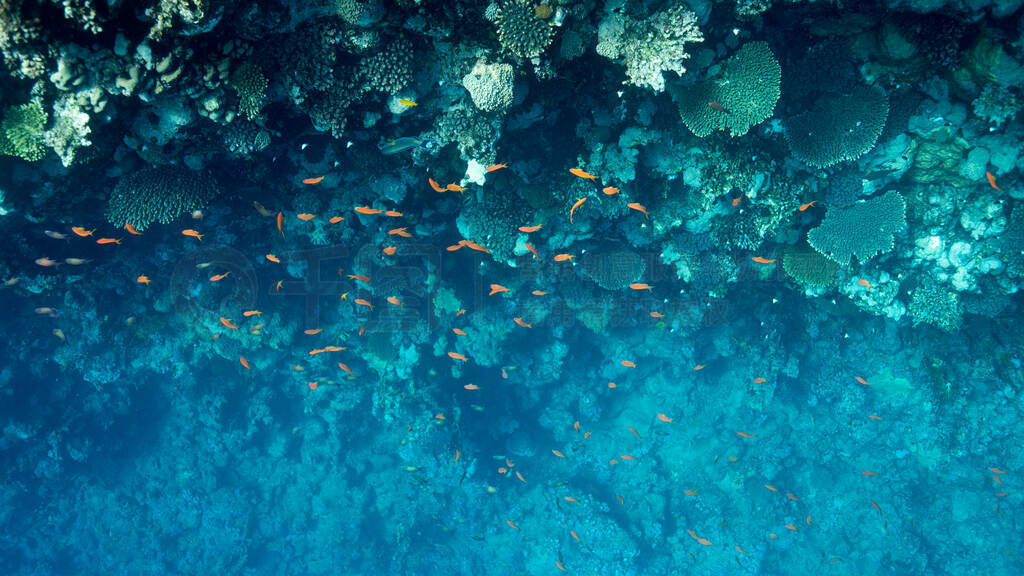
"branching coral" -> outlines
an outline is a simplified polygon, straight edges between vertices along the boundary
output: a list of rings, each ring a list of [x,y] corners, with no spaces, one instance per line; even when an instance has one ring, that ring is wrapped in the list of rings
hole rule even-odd
[[[627,83],[639,87],[649,88],[655,92],[661,92],[666,88],[663,72],[672,71],[680,75],[686,71],[682,61],[689,57],[684,47],[688,43],[703,42],[703,37],[696,24],[696,16],[681,3],[643,20],[635,20],[624,14],[616,13],[607,17],[599,26],[597,52],[608,59],[622,61],[626,67]]]
[[[823,97],[808,111],[790,118],[786,123],[786,136],[793,154],[807,164],[817,167],[827,167],[841,162],[858,158],[873,148],[884,127],[888,112],[888,99],[883,89],[877,86],[859,86],[847,93]]]
[[[553,30],[544,18],[539,14],[535,5],[531,0],[507,0],[501,4],[497,12],[496,21],[499,40],[503,48],[512,54],[520,57],[531,58],[538,56],[551,44],[553,37]]]
[[[926,323],[934,325],[948,332],[958,330],[962,321],[963,308],[960,302],[958,293],[945,289],[933,281],[929,280],[914,290],[908,310],[912,317],[915,326],[921,323]]]
[[[849,265],[852,256],[856,256],[861,263],[878,253],[891,250],[894,245],[894,233],[906,227],[906,202],[898,192],[890,191],[884,195],[844,208],[829,208],[823,223],[808,232],[808,241],[815,250],[843,265]]]
[[[707,79],[691,87],[670,88],[684,123],[697,137],[705,137],[717,130],[729,130],[733,136],[742,136],[753,126],[763,121],[771,115],[780,96],[781,68],[767,42],[752,42],[745,45],[724,63],[721,75]]]
[[[362,91],[376,90],[391,94],[395,94],[409,84],[412,78],[413,48],[409,41],[402,39],[397,39],[384,46],[379,52],[366,58],[361,62],[358,75]]]
[[[260,113],[263,103],[268,82],[259,65],[252,62],[245,62],[232,75],[230,79],[231,86],[235,91],[239,100],[238,107],[239,112],[250,120],[255,119]]]
[[[208,0],[158,0],[157,5],[149,9],[148,14],[154,21],[148,36],[151,40],[160,41],[165,32],[172,28],[176,20],[185,25],[194,25],[200,23],[206,15]]]
[[[129,223],[139,230],[143,230],[155,221],[166,224],[181,215],[201,208],[219,193],[219,187],[209,176],[195,173],[181,167],[166,166],[146,169],[122,177],[111,194],[106,215],[109,222],[119,227]]]
[[[0,125],[0,154],[16,156],[28,161],[38,161],[44,157],[46,149],[44,142],[44,132],[48,116],[46,112],[38,101],[34,100],[28,103],[13,107],[7,109]]]

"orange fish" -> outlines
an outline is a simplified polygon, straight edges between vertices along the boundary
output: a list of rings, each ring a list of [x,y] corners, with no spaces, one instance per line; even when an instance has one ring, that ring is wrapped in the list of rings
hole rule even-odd
[[[541,229],[542,225],[536,225],[532,226],[519,226],[518,230],[525,233],[530,233],[535,232]]]
[[[774,492],[778,492],[779,490],[773,486],[768,484],[763,485],[768,489]]]
[[[142,284],[148,285],[152,282],[151,281],[148,277],[144,275],[140,275],[136,280],[137,283]]]
[[[555,564],[558,569],[563,572],[569,572],[559,560],[555,560]]]
[[[364,299],[355,299],[353,302],[358,305],[367,307],[371,309],[372,311],[373,307],[372,304],[368,301]]]
[[[77,236],[83,237],[92,236],[96,229],[91,230],[87,230],[83,227],[73,227],[72,230]]]
[[[571,207],[569,216],[570,218],[570,223],[573,223],[574,211],[578,208],[586,201],[586,197],[582,197],[577,199],[575,203]]]
[[[607,388],[613,389],[617,387],[616,383],[614,382],[608,382],[607,386],[609,387]]]
[[[583,438],[585,440],[589,438],[591,436],[592,432],[588,431],[589,432],[584,433]]]
[[[503,292],[509,292],[509,289],[501,285],[497,284],[490,284],[490,291],[489,295],[492,295]]]
[[[802,212],[813,206],[816,202],[817,201],[813,201],[800,205],[801,206],[797,209]]]
[[[317,382],[313,381],[308,381],[307,385],[310,390],[315,390],[317,389],[319,385]]]
[[[334,352],[346,350],[348,348],[344,347],[342,347],[330,345],[324,348],[324,351],[330,352]]]
[[[142,233],[137,230],[133,225],[129,223],[125,223],[124,227],[126,231],[133,235],[141,235]]]
[[[739,545],[735,545],[734,548],[738,553],[745,555],[747,554]]]
[[[209,278],[209,281],[214,282],[220,281],[221,280],[225,278],[229,275],[230,275],[230,271],[222,274],[215,275]]]
[[[316,216],[315,214],[305,213],[301,213],[296,215],[297,218],[303,221],[309,221],[317,217]]]
[[[524,243],[526,248],[538,259],[540,258],[538,253],[534,246],[533,246],[529,243]]]
[[[508,375],[506,370],[503,366],[503,368],[501,368],[501,375],[502,379],[508,379]]]
[[[325,177],[323,176],[317,177],[307,178],[302,181],[303,184],[312,185],[317,184],[323,181]]]
[[[498,170],[503,169],[508,167],[507,163],[501,163],[499,164],[493,164],[485,168],[485,172],[493,172]]]
[[[631,426],[630,427],[629,425],[628,430],[635,435],[638,439],[642,439],[641,437],[635,429]]]
[[[543,296],[547,294],[548,293],[540,290],[535,290],[531,292],[532,295],[539,296]]]
[[[387,246],[382,249],[382,252],[387,255],[393,255],[397,252],[397,247],[395,246]]]
[[[728,111],[720,102],[716,101],[709,101],[708,106],[713,109],[724,113],[728,113]]]
[[[401,237],[408,238],[412,237],[412,234],[408,232],[406,228],[402,227],[403,228],[398,228],[387,231],[389,235],[397,235]]]
[[[468,361],[468,358],[462,354],[455,352],[450,352],[446,354],[450,357],[450,358],[463,361],[463,362]]]
[[[617,465],[619,464],[618,460],[612,459],[610,460],[609,461],[609,465],[612,466]]]
[[[692,496],[696,496],[700,493],[696,490],[689,489],[685,490],[684,489],[684,494]]]
[[[732,200],[731,205],[734,207],[738,206],[741,202],[742,198],[742,196],[741,196]]]
[[[384,212],[385,216],[390,217],[402,217],[403,213],[397,211],[391,210],[389,210]]]
[[[454,183],[450,183],[444,188],[448,191],[455,191],[460,192],[460,193],[465,191],[465,188],[459,185]]]
[[[481,388],[480,387],[474,384],[469,384],[464,386],[465,389],[470,390],[478,390]]]
[[[989,470],[995,474],[1001,474],[999,475],[1006,474],[1006,472],[1005,471],[994,467],[990,467]]]
[[[186,229],[181,231],[182,235],[193,237],[200,241],[201,241],[203,236],[196,231],[192,229]]]
[[[864,476],[877,476],[878,474],[879,473],[870,470],[866,470],[862,472],[863,477]]]
[[[532,325],[525,322],[522,318],[518,317],[514,317],[516,318],[513,318],[514,322],[518,325],[525,328],[532,328]]]
[[[490,251],[486,248],[474,242],[470,241],[466,241],[465,245],[469,248],[473,250],[489,253]]]
[[[636,457],[629,454],[621,454],[620,457],[624,460],[629,460],[634,461],[638,459]]]
[[[239,360],[241,364],[241,365],[247,369],[251,369],[251,367],[249,361],[244,357],[239,356]]]
[[[428,178],[428,182],[432,189],[437,192],[442,193],[446,191],[446,189],[440,186],[436,181],[431,178]]]
[[[456,251],[460,249],[465,246],[466,246],[467,242],[466,240],[462,240],[457,243],[457,244],[447,247],[447,251]]]
[[[525,484],[527,482],[523,476],[518,470],[515,474],[518,479]]]
[[[520,528],[514,523],[510,520],[506,520],[506,523],[511,527],[516,530],[520,530]]]
[[[466,310],[464,309],[460,309],[460,310],[456,312],[456,317],[460,316],[466,313]]]
[[[283,230],[283,225],[284,217],[282,212],[278,212],[276,219],[276,226],[283,239],[284,235]]]
[[[800,502],[799,501],[801,500],[791,493],[786,493],[786,497],[794,501]]]
[[[578,503],[580,502],[577,498],[567,496],[563,498],[565,499],[563,500],[574,503]]]
[[[554,261],[559,262],[568,261],[572,261],[575,255],[565,253],[561,253],[554,256]]]
[[[340,362],[337,363],[338,367],[342,370],[354,376],[354,372],[345,364]]]
[[[322,332],[322,329],[318,328],[319,329],[310,329],[304,330],[304,334],[309,335],[314,335],[318,334]]]
[[[344,220],[344,216],[334,216],[329,219],[329,223],[334,224],[338,223]]]
[[[283,284],[283,280],[279,280],[276,284],[275,288],[277,292],[279,292]]]
[[[855,379],[858,382],[863,385],[870,386],[872,385],[860,376],[856,376]]]
[[[36,259],[35,262],[37,265],[45,267],[55,267],[59,266],[59,263],[53,260],[48,257],[41,257],[43,258]]]
[[[100,238],[96,240],[96,243],[101,245],[108,244],[116,244],[120,245],[122,239],[118,238],[116,239],[114,238]],[[197,235],[195,236],[201,240],[201,236]]]
[[[619,495],[616,495],[616,498],[620,501],[620,505],[625,506],[623,497]]]
[[[571,530],[570,529],[570,534],[577,542],[581,542],[580,538],[575,531]]]
[[[862,278],[857,280],[857,284],[869,289],[873,287],[872,286],[871,283],[867,280]]]
[[[456,463],[457,463],[460,458],[460,450],[458,449],[456,449],[454,458],[453,462]]]
[[[368,215],[372,215],[379,214],[383,212],[383,210],[371,208],[367,206],[360,206],[353,209],[358,213]]]
[[[224,326],[230,329],[238,329],[238,326],[234,325],[229,319],[222,317],[220,317],[219,320]]]
[[[348,278],[352,279],[366,283],[370,283],[371,281],[370,277],[363,275],[348,275]]]
[[[998,191],[1002,190],[997,186],[995,177],[990,171],[986,171],[985,175],[991,187]]]
[[[574,427],[575,431],[579,432],[580,430],[580,423],[578,420],[574,422]]]
[[[458,328],[453,328],[452,330],[455,334],[463,336],[469,335],[463,330]]]
[[[758,384],[766,382],[766,379],[762,377],[758,377],[760,378],[755,378],[753,381],[753,383]]]
[[[276,255],[267,253],[264,257],[269,261],[275,263],[279,263],[281,262],[279,258]]]
[[[636,364],[632,361],[628,360],[622,360],[620,363],[622,366],[630,368],[635,368]]]
[[[579,168],[574,168],[569,170],[572,174],[583,179],[596,180],[596,176],[590,174]]]
[[[619,189],[614,187],[609,186],[603,188],[602,191],[605,195],[614,195],[619,193],[620,191]]]
[[[391,296],[386,299],[387,302],[393,305],[397,306],[401,306],[403,305],[401,301],[396,297]]]
[[[872,419],[879,420],[883,420],[883,418],[879,416],[872,414],[871,413],[868,417]]]
[[[768,264],[776,262],[776,259],[768,259],[758,256],[756,257],[751,257],[752,261],[763,264]]]
[[[664,318],[664,315],[659,312],[655,311],[653,311],[648,314],[653,318],[655,318],[659,319]]]
[[[737,432],[738,435],[745,438],[754,438],[757,436],[748,433],[742,432]]]
[[[669,423],[673,422],[673,420],[664,414],[662,413],[658,413],[657,416],[658,419],[664,422]]]
[[[565,459],[566,457],[563,453],[557,450],[552,449],[551,452],[556,456]]]
[[[640,212],[644,214],[645,218],[649,218],[647,210],[644,206],[638,203],[630,203],[626,205],[629,208]]]
[[[647,290],[652,291],[654,286],[644,283],[633,283],[628,287],[634,290]]]
[[[784,527],[792,531],[798,531],[797,527],[791,524],[785,524]]]

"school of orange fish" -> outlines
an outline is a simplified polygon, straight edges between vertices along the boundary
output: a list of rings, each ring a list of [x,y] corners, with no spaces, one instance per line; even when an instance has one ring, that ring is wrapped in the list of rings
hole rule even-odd
[[[273,213],[256,201],[252,205],[261,216],[274,218],[277,233],[285,237],[285,226],[289,218],[284,212]],[[568,171],[576,177],[593,182],[601,193],[612,196],[621,192],[618,188],[598,183],[598,177],[579,168],[573,168]],[[514,477],[524,484],[528,482],[521,470],[514,470],[518,464],[507,457],[494,471],[502,477]],[[402,212],[362,205],[353,207],[355,213],[367,216],[382,215],[387,218],[403,218]],[[325,217],[330,224],[338,224],[346,220],[342,214],[327,216],[298,212],[293,217],[301,223]],[[487,253],[489,249],[471,239],[463,239],[445,249],[451,253],[466,248]],[[467,191],[463,186],[453,183],[442,186],[432,177],[427,177],[427,185],[437,193]],[[511,530],[529,530],[529,518],[508,518],[503,521]],[[309,356],[348,350],[345,346],[326,345],[308,351]],[[572,224],[575,215],[586,203],[588,197],[580,197],[572,205],[567,214],[568,221]],[[70,230],[75,237],[94,238],[96,230],[74,225]],[[46,255],[35,259],[35,265],[46,268],[56,268],[62,264]],[[1001,486],[1007,472],[992,465],[988,470],[994,483]],[[711,546],[715,544],[689,527],[686,531],[699,546]],[[241,330],[240,323],[229,317],[218,317],[218,322],[227,330]],[[406,226],[389,229],[387,235],[411,239],[413,235]],[[382,255],[391,256],[401,253],[401,243],[379,247]],[[101,245],[121,245],[123,237],[96,237],[95,243]],[[522,223],[518,230],[528,235],[543,229],[543,224]],[[635,461],[638,457],[625,453],[609,459],[608,466],[620,465],[620,461]],[[491,282],[489,296],[513,293],[508,287]],[[136,279],[138,285],[150,287],[152,271],[142,270]],[[201,243],[205,234],[187,227],[180,233]],[[53,307],[38,307],[34,311],[40,315],[56,318],[59,314]],[[363,298],[353,298],[352,304],[373,311],[375,303]],[[576,255],[569,253],[552,254],[553,262],[572,262]],[[531,329],[533,324],[524,317],[514,317],[510,320],[520,328]],[[302,185],[313,186],[323,183],[325,175],[301,179]],[[662,412],[650,416],[665,425],[673,425],[674,419]],[[642,281],[629,284],[629,289],[654,291],[655,287]],[[371,278],[363,274],[348,274],[347,278],[370,286]],[[750,257],[753,262],[765,265],[775,264],[776,259],[758,255]],[[90,260],[68,257],[62,263],[76,267],[88,264]],[[584,441],[593,433],[583,431],[582,422],[576,421],[571,425]],[[459,362],[468,362],[472,359],[457,351],[448,351],[447,356]],[[343,362],[337,362],[337,367],[351,379],[357,376],[355,371]],[[864,504],[870,504],[883,519],[883,529],[888,529],[882,508],[872,499]],[[45,236],[59,240],[69,239],[69,235],[46,229]],[[219,282],[231,276],[229,271],[209,276],[208,282]],[[633,201],[627,207],[649,217],[646,207]],[[389,305],[401,307],[403,303],[395,294],[383,298]],[[734,430],[737,436],[754,441],[759,435],[741,430]],[[282,264],[282,259],[271,252],[262,257],[271,264]],[[260,317],[261,310],[238,311],[243,318]],[[124,229],[130,236],[143,235],[130,223],[124,223]],[[572,456],[552,447],[549,452],[556,458],[567,459]],[[559,558],[553,562],[559,571],[568,572],[565,559]],[[635,369],[638,365],[632,359],[619,359],[619,365]],[[248,357],[239,356],[238,361],[245,370],[253,369]],[[486,173],[508,168],[507,162],[486,167]],[[798,211],[803,212],[818,205],[816,200],[799,205]],[[317,391],[322,383],[320,379],[307,381],[310,391]],[[531,243],[525,245],[537,261],[543,258]],[[986,171],[986,179],[992,188],[1000,190],[992,174]],[[739,556],[748,554],[738,542],[730,544]],[[579,498],[564,495],[563,501],[575,504],[585,504]],[[860,376],[853,376],[852,380],[869,388],[872,384]],[[19,282],[17,275],[3,281],[4,286],[13,286]],[[471,383],[463,386],[465,390],[473,392],[482,390],[480,386]],[[468,331],[454,326],[451,331],[458,336],[468,336]],[[574,528],[567,531],[578,544],[583,541]],[[321,328],[303,330],[305,335],[314,336],[322,332]],[[248,328],[256,334],[266,325],[260,322]],[[700,495],[699,489],[685,489],[684,494],[695,497]],[[873,287],[866,279],[858,279],[856,283],[868,289]],[[880,476],[879,472],[863,469],[861,476]],[[621,495],[616,495],[617,503],[624,508],[629,505]],[[67,337],[59,328],[52,333],[62,341]],[[433,418],[440,423],[448,419],[440,411]],[[798,532],[799,528],[793,524],[782,524],[786,530]],[[452,461],[458,464],[462,452],[456,448]],[[544,290],[533,290],[530,294],[538,297],[548,295]],[[785,493],[786,498],[796,502],[802,501],[793,493]],[[808,527],[814,527],[812,515],[807,514],[805,522]],[[661,312],[651,311],[650,316],[656,319],[665,318]],[[731,200],[733,208],[741,204],[742,196]],[[884,420],[879,415],[870,414],[865,417],[877,421]],[[1010,493],[1002,491],[995,493],[996,498],[1005,498]],[[775,486],[763,484],[768,491],[781,492]],[[765,376],[753,379],[754,384],[767,382]],[[703,370],[705,365],[699,364],[692,367],[695,372]],[[773,541],[780,536],[772,531],[767,537]],[[640,435],[634,427],[627,429],[639,439]],[[461,308],[454,316],[463,316],[467,311]],[[203,214],[196,212],[192,217],[200,221]],[[830,562],[842,562],[840,557],[830,557]],[[501,368],[501,378],[507,378],[506,369]],[[282,280],[276,283],[276,290],[281,291]],[[344,302],[349,295],[346,291],[340,298]],[[610,381],[607,386],[613,389],[618,386]],[[359,335],[364,335],[365,326],[359,328]],[[301,365],[295,364],[294,369],[302,372]],[[486,486],[487,491],[496,491],[492,486]],[[205,269],[209,262],[199,265]]]

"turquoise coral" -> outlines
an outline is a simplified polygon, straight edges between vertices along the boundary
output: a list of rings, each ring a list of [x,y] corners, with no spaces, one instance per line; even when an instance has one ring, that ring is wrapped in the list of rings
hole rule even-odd
[[[812,166],[821,168],[858,158],[873,148],[884,128],[888,112],[888,99],[883,89],[877,86],[858,86],[848,93],[821,97],[810,110],[792,117],[786,122],[786,136],[793,154],[799,159]]]
[[[515,56],[530,58],[538,56],[551,44],[553,37],[553,30],[546,20],[539,16],[534,3],[529,0],[507,0],[501,4],[497,12],[496,19],[499,40],[503,48]]]
[[[145,230],[152,222],[169,223],[179,216],[200,209],[219,193],[219,188],[210,177],[177,167],[167,166],[140,170],[121,178],[112,193],[108,203],[107,216],[109,222],[119,228],[130,222],[138,230]]]
[[[728,130],[733,137],[746,134],[752,126],[759,124],[772,115],[781,91],[781,68],[767,42],[752,42],[745,45],[724,63],[721,75],[707,79],[691,87],[672,87],[670,91],[677,103],[680,115],[685,125],[698,137],[705,137],[717,130]]]
[[[259,116],[262,108],[268,83],[267,79],[259,65],[252,62],[245,62],[231,75],[231,84],[239,99],[238,110],[247,119],[252,120]]]
[[[600,24],[598,33],[599,41],[596,49],[599,54],[611,60],[622,61],[626,68],[627,84],[662,92],[665,88],[665,79],[663,73],[671,71],[681,75],[686,71],[683,63],[689,56],[685,47],[688,43],[703,42],[703,37],[697,25],[695,14],[683,5],[677,5],[642,20],[636,20],[624,14],[612,14]]]
[[[894,247],[894,233],[906,227],[906,202],[898,192],[891,191],[881,196],[843,208],[829,208],[823,223],[808,232],[808,241],[813,248],[822,254],[843,265],[849,265],[852,256],[856,256],[859,261],[864,262],[880,252],[887,252]]]
[[[28,103],[8,108],[5,112],[0,130],[0,154],[19,157],[27,161],[39,161],[45,156],[46,149],[44,141],[44,132],[48,117],[47,113],[38,101],[34,100]]]
[[[949,332],[959,329],[962,321],[963,308],[958,293],[944,288],[933,281],[929,280],[914,290],[908,310],[912,317],[915,326],[921,323],[931,324]]]

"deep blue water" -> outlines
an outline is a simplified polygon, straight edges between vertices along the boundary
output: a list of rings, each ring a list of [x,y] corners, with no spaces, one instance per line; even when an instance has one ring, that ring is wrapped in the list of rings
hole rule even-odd
[[[0,273],[4,345],[0,347],[0,574],[545,575],[1023,575],[1020,474],[1024,471],[1020,286],[1024,286],[1024,222],[1020,109],[1024,28],[1018,2],[777,2],[504,3],[503,13],[465,2],[201,3],[201,15],[176,2],[160,2],[174,23],[158,34],[155,4],[69,3],[34,1],[1,10]],[[418,144],[392,154],[395,141]]]

